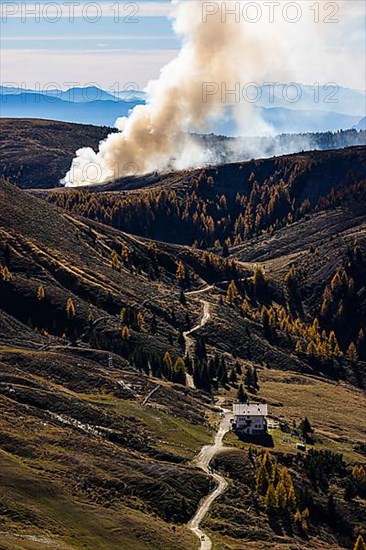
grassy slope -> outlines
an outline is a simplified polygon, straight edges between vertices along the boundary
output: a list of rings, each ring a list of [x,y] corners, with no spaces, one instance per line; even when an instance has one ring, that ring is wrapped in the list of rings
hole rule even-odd
[[[122,544],[126,548],[155,548],[158,542],[168,548],[194,548],[193,539],[185,529],[165,523],[171,514],[180,513],[181,499],[185,498],[192,514],[200,497],[207,489],[206,478],[186,465],[203,443],[210,441],[209,430],[203,418],[204,409],[195,399],[166,385],[144,409],[140,403],[154,385],[141,375],[117,365],[108,373],[103,363],[47,352],[28,352],[0,349],[1,357],[1,469],[3,493],[1,535],[10,534],[43,536],[66,544],[73,548],[115,548]],[[133,397],[120,391],[116,380],[122,380],[137,393]],[[87,373],[78,392],[77,386],[80,367]],[[175,406],[178,399],[181,407]]]
[[[137,510],[132,510],[122,505],[118,505],[106,508],[94,503],[83,501],[70,493],[67,487],[37,471],[11,456],[2,453],[1,484],[6,496],[2,504],[8,508],[8,513],[14,510],[12,519],[5,521],[0,534],[0,542],[6,548],[16,548],[15,544],[19,544],[19,548],[93,548],[103,550],[113,549],[121,545],[128,550],[148,548],[156,548],[157,540],[168,549],[193,547],[193,540],[182,526],[174,529],[157,518],[151,518]],[[36,543],[27,542],[23,537],[36,537]],[[18,533],[20,537],[13,537],[7,533]],[[40,542],[43,537],[45,542]]]
[[[301,457],[278,456],[279,464],[284,465],[290,470],[298,495],[303,499],[304,492],[311,496],[315,504],[312,513],[308,534],[304,537],[286,521],[285,516],[268,516],[262,499],[258,499],[253,481],[254,469],[246,451],[231,451],[219,455],[215,461],[215,466],[226,478],[229,482],[228,490],[219,501],[216,501],[204,523],[212,536],[215,550],[240,550],[244,548],[252,548],[290,550],[294,548],[315,549],[329,549],[352,548],[357,535],[353,534],[364,529],[364,516],[366,509],[364,499],[357,498],[352,502],[344,501],[344,478],[333,475],[328,490],[320,491],[316,490],[305,473]],[[328,508],[329,494],[332,494],[336,502],[336,513],[329,513]]]
[[[261,368],[259,372],[260,388],[259,396],[267,401],[269,405],[271,417],[290,426],[306,416],[310,419],[316,433],[316,449],[327,448],[335,452],[342,452],[346,459],[352,462],[366,462],[366,457],[354,451],[353,446],[366,440],[366,421],[360,413],[366,406],[366,397],[364,391],[359,390],[348,384],[324,380],[319,377],[305,376],[292,372]],[[295,454],[299,439],[277,429],[270,431],[274,441],[274,449],[283,452]],[[228,444],[243,448],[243,443],[231,432],[226,438]]]
[[[0,147],[0,175],[10,176],[11,181],[23,188],[37,188],[58,187],[60,179],[65,175],[68,170],[77,150],[84,147],[90,147],[97,151],[99,142],[105,139],[107,135],[116,130],[111,128],[80,124],[74,124],[56,121],[29,119],[11,119],[1,118],[0,123],[0,131],[2,135],[2,143]],[[231,141],[222,136],[196,136],[199,142],[203,144],[204,148],[209,148],[217,153],[217,157],[223,162],[232,158],[232,152],[230,146]],[[253,171],[259,170],[269,174],[281,167],[281,161],[271,159],[263,161],[258,161],[247,163],[248,168]],[[364,136],[359,135],[359,139],[354,135],[348,138],[345,133],[334,138],[331,142],[340,148],[348,143],[364,142]],[[327,134],[313,134],[310,140],[314,142],[314,147],[323,146],[330,147]],[[135,186],[146,185],[145,179],[129,178],[122,183],[122,187],[129,185]],[[231,169],[222,171],[226,179],[230,178]],[[290,136],[283,136],[286,143]],[[289,155],[290,163],[295,155]],[[234,156],[240,155],[238,149]],[[242,145],[246,150],[245,141]],[[246,173],[244,167],[240,168]],[[284,149],[289,149],[285,144]]]
[[[248,161],[224,164],[205,168],[204,171],[207,177],[212,177],[214,181],[213,191],[219,195],[223,193],[230,198],[235,197],[237,192],[244,193],[251,189],[249,178],[253,172],[256,180],[261,184],[268,178],[275,177],[276,181],[281,179],[294,185],[295,196],[301,201],[308,197],[313,203],[321,195],[326,195],[336,184],[360,180],[365,176],[363,167],[366,156],[366,146],[356,146],[338,150],[324,151],[310,151],[265,159],[257,159]],[[177,171],[143,176],[127,177],[111,183],[85,188],[93,192],[112,192],[116,193],[128,191],[132,196],[136,193],[140,194],[141,190],[158,191],[162,189],[173,189],[181,193],[192,188],[192,181],[200,176],[202,169]],[[68,192],[61,189],[53,192]]]
[[[260,184],[271,176],[275,181],[284,180],[292,198],[299,206],[304,199],[311,199],[311,212],[301,219],[275,231],[270,230],[230,249],[231,257],[245,263],[262,263],[268,276],[280,291],[276,298],[284,299],[284,279],[292,264],[302,276],[303,314],[312,318],[318,316],[325,284],[329,284],[337,268],[348,261],[347,248],[354,249],[356,241],[366,256],[366,209],[364,196],[352,197],[349,192],[339,206],[322,211],[316,210],[315,206],[320,196],[326,196],[332,188],[343,189],[347,184],[364,181],[364,167],[366,160],[366,147],[355,147],[336,151],[310,152],[282,157],[220,166],[206,170],[206,176],[212,176],[214,184],[211,191],[203,187],[195,192],[200,196],[208,198],[213,202],[208,210],[214,211],[218,205],[220,194],[225,193],[228,203],[233,202],[237,193],[248,193],[251,187],[249,180],[251,173]],[[134,184],[125,180],[94,189],[96,199],[119,209],[118,202],[126,200],[137,203],[146,190],[158,194],[162,189],[177,191],[178,199],[184,202],[186,193],[192,193],[192,181],[199,176],[200,171],[193,171],[158,175],[154,177],[140,177],[134,179],[135,190],[119,191]],[[172,230],[172,221],[168,216],[164,222],[164,208],[150,225],[134,227],[143,234],[150,234],[167,241],[171,239],[189,244],[195,236],[183,222]],[[348,326],[338,338],[347,347],[351,341],[356,339],[360,328],[366,323],[365,291],[362,287],[359,291],[360,305],[357,322],[348,319]],[[55,193],[69,194],[68,189],[49,193],[50,198],[55,197]],[[131,223],[122,219],[118,223],[127,230]],[[80,208],[86,217],[88,212]],[[73,208],[78,211],[78,203]]]
[[[272,235],[263,235],[232,249],[232,257],[242,262],[255,262],[263,266],[269,278],[273,279],[276,284],[283,284],[285,276],[292,264],[299,271],[303,271],[306,275],[304,294],[306,298],[310,298],[309,305],[313,307],[319,306],[320,298],[319,291],[323,290],[325,282],[329,282],[336,269],[346,258],[347,248],[353,246],[356,240],[364,251],[366,248],[366,204],[350,200],[348,203],[331,210],[317,212],[309,215],[297,222],[278,230]]]

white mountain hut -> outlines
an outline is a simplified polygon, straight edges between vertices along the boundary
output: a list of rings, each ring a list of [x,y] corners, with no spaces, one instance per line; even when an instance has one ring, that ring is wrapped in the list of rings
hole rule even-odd
[[[233,412],[232,429],[237,432],[250,435],[259,435],[267,432],[267,419],[268,413],[267,408],[267,404],[257,403],[233,403]]]

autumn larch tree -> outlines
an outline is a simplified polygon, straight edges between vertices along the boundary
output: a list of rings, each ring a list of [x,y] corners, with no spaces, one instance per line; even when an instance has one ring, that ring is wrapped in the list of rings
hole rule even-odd
[[[270,483],[267,490],[265,497],[265,504],[267,512],[270,514],[274,513],[277,509],[277,504],[276,493],[274,487],[272,483]]]
[[[116,269],[116,270],[120,269],[121,263],[118,256],[117,252],[114,250],[112,250],[111,255],[111,264],[112,268]]]
[[[354,546],[354,550],[366,550],[366,545],[362,536],[363,535],[359,535],[357,538],[357,539]]]
[[[276,501],[276,505],[279,510],[285,510],[287,507],[287,493],[286,488],[284,483],[281,479],[277,485],[275,492]]]
[[[138,330],[142,330],[144,326],[145,319],[144,318],[144,314],[141,312],[140,311],[137,315],[137,324]]]
[[[69,297],[67,301],[66,307],[66,311],[68,319],[73,319],[76,315],[76,308],[73,301],[71,297]]]
[[[349,361],[356,362],[358,359],[358,354],[356,346],[355,346],[354,342],[351,342],[347,350],[347,358],[351,360]]]
[[[0,268],[0,275],[1,275],[4,282],[10,282],[12,279],[12,275],[9,270],[7,266],[6,265]]]
[[[225,300],[228,304],[232,305],[236,300],[239,296],[239,292],[235,283],[236,282],[232,280],[228,287]]]
[[[129,340],[131,336],[130,331],[127,325],[124,325],[122,328],[121,332],[122,338],[124,341],[128,341]]]
[[[181,286],[184,286],[188,281],[188,276],[186,268],[182,261],[179,261],[177,265],[176,274],[176,278],[178,282]]]
[[[164,355],[163,360],[164,374],[167,379],[170,380],[172,375],[173,363],[169,352],[167,350]]]
[[[289,271],[286,275],[285,278],[285,282],[289,290],[290,294],[292,297],[296,297],[298,293],[298,275],[293,265],[291,267]]]
[[[259,495],[265,495],[267,491],[269,483],[269,477],[268,472],[264,464],[262,463],[259,468],[257,473],[256,480],[256,490]]]
[[[38,289],[37,296],[37,298],[39,301],[43,301],[45,298],[45,290],[43,286],[44,285],[40,285]]]

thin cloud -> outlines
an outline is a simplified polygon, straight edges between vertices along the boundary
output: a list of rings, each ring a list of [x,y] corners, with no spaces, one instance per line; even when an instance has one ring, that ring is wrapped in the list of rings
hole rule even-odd
[[[55,35],[51,36],[37,35],[33,35],[29,37],[18,35],[3,37],[1,37],[0,42],[5,42],[31,40],[44,41],[65,40],[65,39],[78,41],[89,40],[95,41],[96,39],[105,40],[120,40],[125,41],[134,40],[138,41],[151,40],[159,40],[163,41],[168,40],[174,40],[174,36],[162,35],[152,35],[148,34],[144,35],[88,35],[77,34],[79,35]]]
[[[91,82],[96,82],[100,88],[109,89],[117,80],[119,89],[123,90],[124,84],[134,82],[142,90],[150,79],[158,77],[161,67],[173,59],[177,55],[177,50],[171,49],[137,50],[133,51],[124,49],[116,50],[86,50],[73,52],[56,50],[49,50],[7,49],[1,55],[1,62],[3,81],[15,83],[20,87],[32,89],[36,88],[38,84],[42,87],[52,82],[62,88],[68,88],[67,83],[74,82],[83,87]],[[96,74],[96,65],[99,69]],[[118,74],[115,73],[118,66]]]

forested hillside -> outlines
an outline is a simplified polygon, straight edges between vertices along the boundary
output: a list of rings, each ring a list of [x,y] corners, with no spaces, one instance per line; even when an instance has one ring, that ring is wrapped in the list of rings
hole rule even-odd
[[[159,176],[151,186],[148,178],[143,188],[144,178],[136,178],[136,186],[143,186],[138,192],[116,192],[123,187],[123,181],[113,186],[107,186],[114,192],[93,192],[93,189],[52,193],[48,194],[48,200],[72,212],[101,222],[131,233],[169,242],[192,245],[205,249],[214,247],[218,250],[224,246],[226,255],[228,248],[264,231],[270,232],[302,218],[309,212],[335,206],[349,197],[363,201],[365,197],[365,178],[366,148],[359,147],[339,151],[327,152],[314,152],[237,164],[224,165],[220,167]]]
[[[277,255],[278,260],[269,275],[289,298],[292,322],[315,324],[317,336],[314,343],[311,339],[295,343],[299,352],[304,345],[310,355],[327,355],[327,342],[320,336],[324,329],[328,336],[334,333],[344,353],[350,348],[352,354],[355,346],[360,357],[364,359],[365,287],[365,245],[364,218],[366,207],[366,148],[353,148],[341,151],[307,153],[273,159],[223,166],[213,169],[161,176],[158,182],[136,191],[93,192],[93,190],[48,193],[47,199],[69,211],[131,233],[210,250],[226,258],[231,254],[242,261],[266,261]],[[282,235],[288,246],[284,250],[275,252],[271,247]],[[294,331],[303,336],[305,329],[288,328],[287,332]],[[270,317],[276,319],[282,313],[269,310]],[[286,327],[289,323],[282,318],[276,322]],[[319,231],[327,230],[326,239],[320,237]],[[249,291],[244,287],[241,296]],[[142,177],[136,183],[142,185]]]

